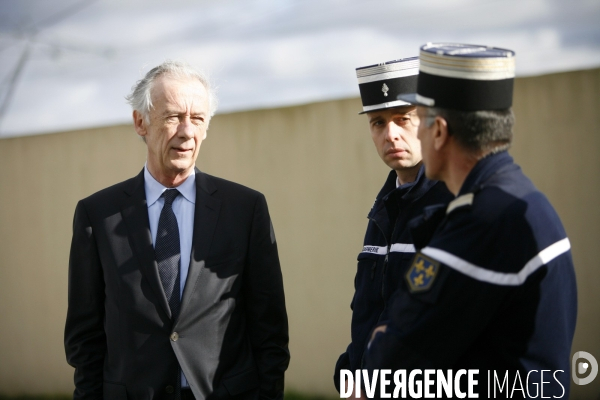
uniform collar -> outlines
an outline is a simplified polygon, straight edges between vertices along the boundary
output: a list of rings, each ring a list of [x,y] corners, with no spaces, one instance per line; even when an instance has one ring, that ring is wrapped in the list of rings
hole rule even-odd
[[[386,180],[376,199],[375,203],[370,212],[368,217],[372,217],[383,204],[391,195],[401,200],[410,201],[420,197],[430,189],[438,181],[433,181],[426,178],[424,165],[421,165],[416,178],[413,182],[408,182],[397,187],[397,175],[394,170],[390,171]]]
[[[390,195],[394,191],[405,192],[409,190],[414,186],[415,186],[423,179],[424,173],[424,167],[422,164],[414,181],[403,184],[397,186],[398,180],[397,174],[395,170],[390,171],[384,185],[377,196],[377,200],[378,200]]]
[[[490,178],[501,168],[507,165],[513,164],[513,159],[506,150],[498,153],[487,156],[478,161],[478,162],[472,169],[463,183],[457,197],[464,194],[478,191],[484,184]]]
[[[156,180],[150,173],[146,164],[144,170],[144,182],[148,207],[153,205],[167,188]],[[195,171],[188,176],[182,184],[176,187],[176,188],[184,198],[192,203],[195,203],[196,196]]]

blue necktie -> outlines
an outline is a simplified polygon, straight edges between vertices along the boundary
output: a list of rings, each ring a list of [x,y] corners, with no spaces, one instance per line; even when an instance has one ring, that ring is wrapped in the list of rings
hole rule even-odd
[[[161,281],[172,315],[172,320],[175,321],[179,313],[180,305],[180,240],[177,220],[172,208],[172,204],[176,197],[180,194],[178,190],[174,189],[164,190],[162,196],[165,202],[159,218],[158,228],[155,247],[155,254]]]
[[[172,315],[172,321],[175,322],[180,310],[180,268],[181,256],[179,231],[176,217],[172,208],[172,204],[175,199],[180,193],[177,189],[168,189],[163,192],[162,196],[165,202],[159,218],[158,228],[155,246],[155,254],[161,281]],[[174,400],[179,400],[181,395],[181,370],[178,366],[175,380],[174,395]]]

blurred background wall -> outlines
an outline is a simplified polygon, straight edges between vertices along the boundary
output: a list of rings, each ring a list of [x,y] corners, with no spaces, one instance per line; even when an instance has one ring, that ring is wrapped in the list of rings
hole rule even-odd
[[[332,380],[334,363],[349,341],[350,307],[356,262],[367,221],[366,216],[388,172],[372,145],[365,116],[357,115],[361,108],[359,99],[355,98],[288,107],[215,115],[198,160],[200,170],[256,188],[267,196],[279,245],[290,324],[290,349],[292,356],[286,387],[306,393],[336,396]],[[101,128],[0,140],[0,354],[0,394],[69,393],[72,389],[72,369],[65,362],[62,337],[67,301],[67,270],[73,212],[77,201],[102,188],[137,174],[145,162],[145,147],[128,124]],[[587,351],[600,360],[600,286],[600,209],[597,205],[600,190],[600,69],[588,70],[516,79],[514,108],[517,118],[513,156],[558,210],[571,240],[579,288],[579,316],[573,351]],[[572,386],[572,399],[599,399],[600,377],[588,386]]]

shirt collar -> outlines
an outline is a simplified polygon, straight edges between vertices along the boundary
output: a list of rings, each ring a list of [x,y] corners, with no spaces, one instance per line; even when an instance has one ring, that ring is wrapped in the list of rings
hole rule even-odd
[[[144,170],[144,179],[146,195],[147,205],[149,207],[153,205],[167,188],[156,180],[150,173],[146,164]],[[176,188],[186,200],[194,204],[195,204],[196,193],[195,176],[195,172],[192,172],[181,185],[177,186]]]

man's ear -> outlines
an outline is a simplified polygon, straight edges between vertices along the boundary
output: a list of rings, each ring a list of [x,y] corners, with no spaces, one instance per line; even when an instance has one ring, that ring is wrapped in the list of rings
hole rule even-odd
[[[134,127],[136,131],[137,134],[143,138],[147,135],[147,131],[145,118],[144,117],[140,111],[134,110],[133,113],[133,117]]]
[[[448,125],[446,120],[439,116],[437,116],[434,123],[435,129],[433,135],[433,141],[434,149],[438,151],[442,149],[448,144],[450,140],[450,136],[448,130]]]

